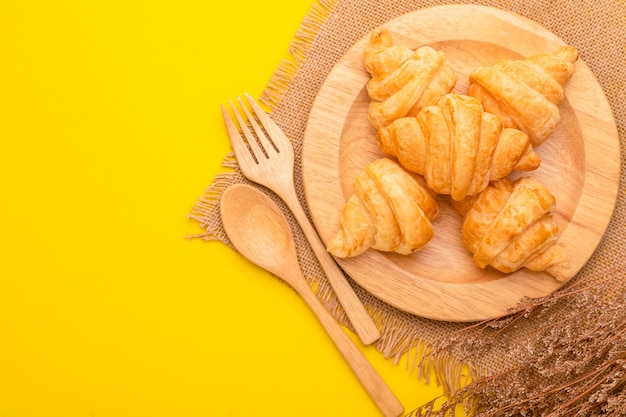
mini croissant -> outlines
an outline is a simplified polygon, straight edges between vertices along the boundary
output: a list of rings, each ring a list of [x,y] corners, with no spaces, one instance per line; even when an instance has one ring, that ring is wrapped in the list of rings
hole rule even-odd
[[[388,158],[381,158],[367,165],[354,180],[354,193],[348,200],[343,210],[338,231],[328,244],[327,249],[333,255],[343,258],[357,256],[369,248],[406,255],[414,252],[423,247],[434,235],[433,227],[431,223],[438,213],[438,205],[432,196],[408,173],[397,164]]]
[[[441,96],[452,91],[456,82],[456,78],[451,67],[447,62],[443,53],[428,46],[423,46],[414,51],[407,47],[399,46],[393,46],[390,33],[382,28],[373,32],[364,53],[364,61],[365,67],[372,77],[366,86],[371,101],[368,114],[371,122],[377,129],[388,125],[395,119],[409,115],[415,115],[423,107],[437,102]]]
[[[491,66],[480,67],[470,74],[470,85],[468,94],[478,98],[482,103],[486,111],[496,114],[506,127],[513,127],[524,131],[530,138],[533,146],[539,146],[552,134],[560,120],[559,105],[564,97],[563,87],[573,74],[578,56],[578,52],[574,47],[564,46],[552,54],[540,54],[521,60],[506,60]]]
[[[447,93],[436,105],[423,108],[416,117],[407,117],[396,120],[388,126],[378,130],[377,140],[382,152],[395,157],[405,169],[423,176],[431,189],[437,194],[449,194],[455,201],[479,193],[492,181],[507,177],[513,170],[528,171],[536,169],[540,163],[540,159],[534,151],[527,135],[517,129],[503,128],[498,118],[494,115],[483,111],[481,103],[474,97]]]
[[[533,177],[523,177],[515,181],[504,179],[490,184],[482,193],[459,202],[453,202],[453,206],[464,216],[462,227],[462,243],[466,249],[473,253],[473,261],[479,268],[484,268],[488,265],[504,273],[510,273],[524,267],[533,271],[545,271],[561,282],[570,278],[567,256],[562,246],[558,245],[558,227],[552,216],[556,202],[554,197],[545,186]]]

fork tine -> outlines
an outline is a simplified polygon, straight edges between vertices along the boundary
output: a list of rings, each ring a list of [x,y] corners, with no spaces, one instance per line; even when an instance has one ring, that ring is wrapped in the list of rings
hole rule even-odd
[[[266,115],[257,105],[258,110],[252,107],[252,103],[249,98],[248,101],[256,117],[255,117],[240,97],[237,98],[248,120],[249,124],[255,132],[258,139],[267,156],[271,158],[273,155],[277,154],[277,148],[272,141],[271,132],[266,129],[265,131],[261,128],[257,122],[257,118],[263,123],[259,114]],[[271,135],[269,139],[267,135]]]
[[[225,106],[221,105],[222,114],[233,149],[237,158],[243,160],[248,160],[250,155],[254,158],[257,158],[253,155],[251,155],[248,149],[241,136],[241,133],[238,129],[233,120],[230,116]],[[230,102],[231,108],[233,108],[233,104],[234,103]],[[236,111],[233,112],[237,115]]]
[[[233,102],[229,100],[230,105],[233,112],[241,130],[240,137],[242,133],[247,140],[249,148],[247,150],[254,158],[256,163],[259,162],[261,157],[265,157],[265,154],[262,148],[261,148],[254,135],[248,126],[248,124],[241,115],[240,111],[238,111]],[[244,112],[248,113],[247,112],[244,105]]]
[[[264,128],[272,140],[276,149],[280,152],[289,148],[293,149],[291,142],[280,128],[248,93],[243,93],[251,107]]]

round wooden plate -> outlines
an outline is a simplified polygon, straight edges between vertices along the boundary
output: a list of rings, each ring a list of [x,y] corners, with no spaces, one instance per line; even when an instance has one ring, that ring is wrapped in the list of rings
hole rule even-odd
[[[548,295],[563,285],[545,273],[533,273],[525,269],[506,275],[489,268],[483,270],[475,266],[460,241],[461,219],[444,198],[440,198],[440,214],[434,223],[435,236],[424,249],[409,256],[385,253],[370,249],[360,256],[348,259],[337,259],[342,268],[360,285],[380,299],[404,311],[428,318],[449,321],[474,321],[504,316],[524,297],[539,297]],[[560,239],[569,256],[573,274],[580,270],[595,250],[607,227],[616,201],[620,169],[619,140],[611,110],[599,84],[583,60],[579,58],[574,75],[566,86],[566,101],[560,106],[562,121],[552,137],[536,150],[542,160],[541,168],[531,173],[548,186],[557,199],[557,220],[562,234]],[[355,44],[334,67],[320,90],[312,108],[304,138],[302,164],[305,194],[313,221],[323,241],[327,243],[337,230],[343,206],[352,192],[351,181],[365,165],[383,155],[377,146],[375,132],[367,118],[369,100],[365,86],[370,77],[363,67],[363,51],[370,35]],[[421,9],[388,22],[382,26],[390,32],[395,44],[416,48],[425,44],[444,52],[457,76],[455,92],[463,94],[467,92],[469,72],[481,65],[489,65],[506,58],[519,58],[543,52],[552,53],[565,42],[536,23],[501,10],[479,6],[454,5]]]

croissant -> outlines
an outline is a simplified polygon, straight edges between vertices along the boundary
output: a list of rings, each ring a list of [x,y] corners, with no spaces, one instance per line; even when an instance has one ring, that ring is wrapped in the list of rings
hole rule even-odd
[[[367,90],[371,101],[368,111],[368,117],[376,129],[387,125],[395,119],[409,115],[415,115],[423,107],[437,102],[441,96],[451,91],[456,83],[456,77],[451,67],[447,62],[443,53],[428,46],[423,46],[414,51],[407,47],[392,45],[392,38],[389,32],[383,29],[372,31],[369,42],[364,51],[364,64],[371,77],[367,84]]]
[[[552,54],[540,54],[521,60],[506,60],[491,66],[480,67],[470,74],[470,85],[468,94],[478,98],[482,103],[486,111],[496,114],[506,127],[512,127],[522,130],[529,136],[534,147],[539,146],[552,134],[560,120],[559,105],[564,97],[564,86],[573,74],[578,56],[578,52],[574,47],[564,46]]]
[[[384,153],[395,157],[405,169],[423,176],[431,189],[437,194],[448,194],[455,200],[461,200],[467,196],[477,194],[485,188],[489,182],[506,177],[514,170],[527,171],[536,169],[540,163],[540,159],[534,151],[527,135],[519,130],[511,128],[503,128],[497,116],[483,111],[481,103],[474,97],[447,93],[436,105],[423,108],[416,117],[407,117],[396,120],[388,126],[378,130],[377,139],[379,146]]]
[[[381,158],[367,165],[354,180],[354,193],[345,204],[341,217],[339,229],[326,248],[332,254],[341,258],[357,256],[369,248],[406,255],[414,252],[423,247],[434,235],[432,221],[438,213],[438,206],[434,198],[408,173],[397,164],[388,158]]]
[[[562,246],[557,243],[559,236],[558,227],[552,215],[556,203],[555,198],[546,187],[533,177],[523,177],[514,181],[504,179],[491,183],[482,193],[452,204],[464,217],[462,225],[462,245],[473,254],[473,261],[479,268],[484,268],[488,265],[504,273],[514,272],[524,267],[533,271],[545,271],[560,281],[567,280],[570,276],[567,256]]]

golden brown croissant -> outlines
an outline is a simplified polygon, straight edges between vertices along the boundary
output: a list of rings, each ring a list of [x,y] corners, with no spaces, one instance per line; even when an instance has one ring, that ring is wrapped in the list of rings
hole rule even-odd
[[[372,77],[366,86],[371,100],[368,116],[371,122],[377,129],[387,125],[395,119],[409,115],[415,115],[423,107],[437,102],[441,96],[451,91],[456,83],[456,78],[452,69],[445,59],[444,54],[428,46],[423,46],[414,51],[407,47],[401,46],[393,46],[390,33],[383,29],[372,31],[369,42],[365,49],[364,56],[365,67]]]
[[[436,105],[423,108],[416,117],[407,117],[396,120],[388,126],[378,130],[377,140],[382,151],[389,155],[395,156],[405,169],[423,176],[431,189],[437,194],[448,194],[455,200],[461,200],[467,196],[479,193],[492,181],[507,177],[513,170],[528,171],[536,169],[540,163],[540,159],[534,151],[527,135],[516,129],[509,128],[503,129],[499,119],[492,114],[483,111],[481,104],[475,97],[447,93]]]
[[[354,193],[348,200],[343,210],[338,231],[328,244],[327,249],[333,255],[343,258],[357,256],[371,247],[378,250],[406,254],[413,253],[425,245],[435,235],[431,222],[438,213],[438,205],[432,196],[408,173],[397,164],[388,158],[381,158],[367,165],[354,180]]]
[[[552,134],[560,120],[559,105],[564,97],[563,87],[573,74],[579,51],[569,45],[561,48],[553,54],[540,54],[521,60],[506,60],[491,66],[480,67],[470,74],[470,85],[468,94],[477,97],[482,103],[486,111],[496,114],[506,127],[513,127],[524,131],[530,138],[533,146],[539,146]]]
[[[524,267],[533,271],[545,271],[561,281],[570,278],[567,256],[562,246],[557,243],[559,236],[558,227],[552,216],[556,202],[554,197],[545,186],[533,177],[523,177],[515,181],[504,179],[490,184],[482,193],[459,202],[453,202],[454,207],[464,216],[462,227],[462,242],[465,248],[473,253],[473,261],[480,269],[489,265],[502,272],[509,273]]]

